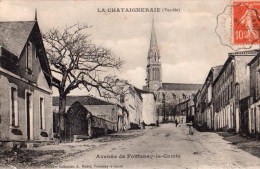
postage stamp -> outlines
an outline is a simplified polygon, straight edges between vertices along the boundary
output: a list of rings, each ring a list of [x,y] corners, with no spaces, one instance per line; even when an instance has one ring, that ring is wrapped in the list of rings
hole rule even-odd
[[[260,2],[254,1],[233,1],[233,29],[233,45],[241,45],[256,44],[260,44],[260,14],[259,16],[260,10]]]

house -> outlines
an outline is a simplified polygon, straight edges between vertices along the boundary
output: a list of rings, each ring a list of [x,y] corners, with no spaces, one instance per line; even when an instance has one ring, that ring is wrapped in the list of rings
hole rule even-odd
[[[249,68],[247,64],[257,55],[257,51],[253,50],[251,51],[246,51],[230,53],[228,54],[228,58],[221,69],[219,74],[213,83],[213,95],[214,97],[213,102],[214,120],[216,123],[215,129],[235,130],[237,134],[239,132],[243,132],[247,128],[248,108],[249,86]]]
[[[141,94],[137,88],[132,85],[128,84],[130,85],[126,85],[126,90],[127,92],[123,95],[121,96],[120,103],[123,107],[125,107],[127,111],[129,114],[129,124],[130,128],[139,128],[140,125],[143,120],[142,118],[143,100]]]
[[[128,119],[128,113],[126,109],[118,104],[115,104],[110,102],[104,101],[94,97],[90,96],[67,96],[66,99],[66,112],[67,112],[70,106],[77,101],[78,102],[80,103],[89,111],[95,116],[112,122],[116,124],[115,125],[114,127],[116,131],[123,131],[125,127],[125,129],[129,128]],[[57,97],[53,97],[53,112],[55,113],[59,113],[59,97],[55,96]]]
[[[175,121],[176,119],[178,122],[178,123],[184,124],[186,123],[186,119],[189,113],[189,101],[191,100],[187,99],[189,100],[186,100],[180,103],[175,106],[176,107],[175,110],[176,110],[174,114]]]
[[[248,112],[248,133],[253,134],[259,134],[260,132],[260,65],[260,53],[258,50],[258,54],[248,63],[248,65],[250,68],[250,94]]]
[[[66,123],[65,136],[65,140],[70,141],[75,141],[78,139],[86,139],[106,134],[110,132],[114,132],[115,130],[115,123],[95,116],[80,103],[81,102],[75,101],[69,108],[66,114]]]
[[[201,116],[201,89],[199,89],[195,95],[193,99],[195,108],[195,112],[194,121],[193,121],[196,126],[200,126],[198,125],[201,124],[201,120],[200,122]]]
[[[52,77],[47,57],[45,51],[39,26],[37,20],[33,21],[24,21],[4,22],[0,22],[0,129],[0,141],[7,143],[11,146],[24,142],[43,142],[52,140],[52,121],[52,87],[51,83]]]
[[[198,122],[198,125],[204,127],[204,129],[212,129],[214,128],[213,107],[212,103],[213,93],[213,87],[212,85],[214,80],[215,80],[219,73],[222,68],[222,65],[219,66],[213,67],[212,67],[209,72],[203,85],[200,92],[201,97],[200,104],[200,111],[198,111],[198,115],[200,118]]]
[[[195,104],[194,99],[195,95],[194,93],[190,99],[189,98],[188,105],[188,111],[186,115],[186,121],[189,122],[190,122],[194,123],[195,115]]]
[[[154,94],[154,93],[147,91],[142,90],[137,88],[135,88],[136,91],[141,94],[142,100],[143,98],[142,105],[142,119],[145,124],[149,125],[153,124],[154,126],[156,123],[157,120],[158,122],[158,116],[159,118],[156,108],[156,98]]]

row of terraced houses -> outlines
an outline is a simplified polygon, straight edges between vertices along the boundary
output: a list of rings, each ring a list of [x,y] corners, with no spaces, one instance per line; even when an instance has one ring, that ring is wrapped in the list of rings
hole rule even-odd
[[[91,136],[95,130],[95,134],[99,134],[105,130],[110,130],[114,132],[125,130],[134,127],[139,127],[142,123],[151,124],[155,124],[157,120],[155,105],[155,97],[153,93],[141,90],[129,84],[129,94],[121,98],[121,102],[117,104],[112,103],[89,96],[68,96],[67,100],[66,109],[67,126],[59,127],[59,117],[57,110],[58,102],[58,98],[52,96],[52,83],[54,78],[51,73],[40,30],[37,19],[33,21],[0,22],[0,145],[8,145],[8,147],[17,146],[22,143],[26,145],[35,143],[52,142],[58,134],[59,130],[66,130],[68,139],[73,139],[73,135]]]
[[[229,53],[227,59],[223,65],[217,66],[211,68],[201,89],[197,93],[194,98],[195,111],[194,118],[194,122],[199,128],[211,130],[232,130],[238,133],[243,133],[254,134],[259,133],[260,127],[259,121],[260,117],[260,70],[260,54],[259,50],[252,50],[248,51]]]

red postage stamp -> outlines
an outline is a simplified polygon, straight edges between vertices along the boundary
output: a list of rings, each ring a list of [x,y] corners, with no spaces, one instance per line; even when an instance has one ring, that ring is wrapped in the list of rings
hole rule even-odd
[[[249,45],[256,44],[260,44],[260,2],[254,1],[234,1],[233,4],[233,43],[234,45],[238,45],[251,44]]]

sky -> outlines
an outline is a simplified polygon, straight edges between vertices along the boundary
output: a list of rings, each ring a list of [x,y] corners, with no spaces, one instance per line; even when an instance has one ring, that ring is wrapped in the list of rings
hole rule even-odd
[[[0,21],[17,21],[34,20],[35,9],[37,9],[37,17],[42,34],[51,28],[61,28],[67,25],[72,25],[76,23],[91,25],[92,27],[90,31],[94,43],[111,49],[116,56],[120,57],[126,61],[119,75],[122,78],[127,80],[132,84],[140,88],[145,85],[147,57],[151,33],[152,17],[154,17],[157,40],[160,49],[162,68],[162,81],[172,83],[204,83],[206,77],[211,67],[223,64],[227,57],[229,52],[234,52],[231,48],[221,45],[220,40],[215,31],[217,23],[217,15],[221,13],[226,6],[230,4],[229,0],[196,0],[176,1],[178,0],[165,1],[154,0],[148,1],[123,0],[115,1],[83,1],[79,0],[69,1],[49,1],[45,0],[31,1],[30,0],[10,1],[0,0]],[[98,10],[107,10],[111,8],[160,8],[161,12],[98,12]],[[162,12],[165,8],[170,9],[178,9],[177,12]]]

